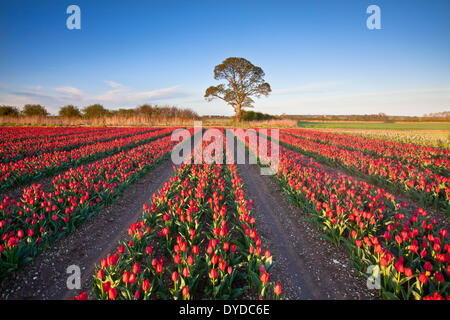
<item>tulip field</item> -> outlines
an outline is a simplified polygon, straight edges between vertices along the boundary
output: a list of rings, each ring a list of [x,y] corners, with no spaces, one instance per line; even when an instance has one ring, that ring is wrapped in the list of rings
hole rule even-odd
[[[206,164],[183,164],[176,170],[175,174],[153,198],[151,202],[143,206],[143,219],[132,225],[128,232],[131,238],[120,244],[116,252],[109,255],[101,261],[94,282],[94,292],[98,299],[149,299],[153,298],[168,299],[233,299],[241,297],[246,291],[252,289],[260,298],[278,299],[281,292],[281,285],[269,282],[269,272],[273,264],[269,249],[262,253],[260,240],[251,211],[252,201],[246,198],[235,165]],[[198,144],[193,153],[204,148],[205,144]]]
[[[281,142],[289,144],[303,153],[316,156],[325,161],[368,176],[374,181],[387,185],[406,193],[420,202],[424,206],[433,206],[441,209],[450,217],[450,150],[433,147],[427,147],[410,144],[402,144],[384,140],[353,137],[345,135],[332,134],[293,129],[295,130],[282,130],[280,138]]]
[[[380,292],[385,299],[440,299],[449,298],[450,248],[448,241],[448,230],[444,228],[422,208],[415,210],[408,208],[408,204],[396,202],[394,195],[385,190],[357,179],[333,172],[329,173],[323,169],[322,165],[309,156],[281,147],[280,152],[280,168],[276,177],[279,183],[293,202],[311,215],[314,224],[324,231],[323,237],[337,246],[342,244],[346,246],[350,255],[350,260],[355,268],[363,272],[369,266],[374,266],[379,274]],[[281,134],[279,140],[301,150],[306,146],[291,136]],[[442,176],[442,186],[447,206],[449,199],[449,176]],[[445,158],[448,150],[433,150],[427,150],[434,155]],[[247,143],[249,149],[256,154],[258,146]],[[312,153],[319,154],[322,150],[316,147]],[[436,198],[440,193],[433,193]],[[360,157],[359,163],[364,163]],[[240,137],[243,142],[245,138]]]
[[[128,185],[132,183],[153,166],[164,158],[173,147],[175,143],[171,141],[169,136],[162,137],[169,131],[163,128],[159,139],[152,143],[144,144],[126,151],[119,151],[120,147],[128,142],[128,138],[120,138],[105,147],[99,143],[96,150],[103,150],[110,148],[118,151],[113,155],[84,166],[82,165],[55,176],[52,180],[51,190],[43,191],[40,184],[33,184],[29,187],[24,188],[22,196],[18,199],[4,198],[0,206],[2,217],[0,225],[3,234],[0,249],[2,259],[0,264],[1,278],[5,277],[29,261],[47,246],[63,234],[70,232],[78,225],[91,216],[103,206],[111,201]],[[52,158],[55,154],[50,154],[51,161],[39,161],[47,155],[35,158],[35,164],[39,166],[49,165],[53,170],[58,168],[58,158]],[[137,137],[131,136],[137,141],[141,136],[148,141],[149,137],[157,138],[157,133],[150,132],[141,134]],[[30,173],[21,171],[17,176],[26,176],[31,180],[36,177]],[[85,146],[75,149],[74,155],[81,156]]]
[[[313,228],[317,238],[325,239],[328,245],[338,250],[344,249],[349,266],[361,278],[370,282],[376,298],[410,300],[450,299],[450,248],[448,237],[450,210],[450,150],[437,146],[309,129],[281,129],[275,138],[269,130],[251,129],[260,135],[258,140],[249,139],[246,130],[230,129],[237,144],[241,144],[256,157],[261,167],[267,166],[274,142],[279,143],[277,172],[270,178],[280,188],[273,191],[280,199],[286,199],[299,209]],[[183,164],[172,164],[170,177],[147,201],[138,204],[142,209],[138,220],[121,228],[128,233],[93,264],[88,288],[83,288],[83,293],[72,295],[73,299],[128,300],[171,299],[181,300],[214,299],[284,299],[286,283],[276,280],[278,257],[272,252],[272,239],[261,236],[261,227],[264,217],[255,214],[254,207],[258,205],[249,196],[242,175],[243,166],[233,161],[235,152],[225,138],[212,141],[191,139],[193,148]],[[9,281],[26,270],[27,266],[38,262],[37,257],[52,251],[55,243],[78,232],[82,225],[89,225],[99,212],[103,212],[119,199],[133,202],[133,198],[123,199],[123,194],[147,174],[171,160],[170,156],[178,142],[170,137],[179,127],[65,127],[45,128],[6,127],[0,130],[0,281]],[[286,243],[294,252],[309,249],[295,247],[293,243]],[[215,154],[209,154],[211,144],[215,144]],[[214,128],[224,136],[225,128]],[[261,148],[267,151],[267,158],[260,154]],[[198,155],[203,155],[202,162],[194,161]],[[187,128],[191,136],[195,129]],[[299,274],[309,270],[300,269]]]

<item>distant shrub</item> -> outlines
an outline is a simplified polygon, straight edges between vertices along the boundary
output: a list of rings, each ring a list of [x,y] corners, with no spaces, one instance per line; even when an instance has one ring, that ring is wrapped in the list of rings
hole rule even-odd
[[[18,108],[13,106],[2,105],[1,107],[0,105],[0,116],[11,116],[15,117],[19,116],[20,113]]]
[[[48,113],[45,107],[44,107],[39,104],[26,104],[23,109],[21,113],[25,116],[42,116],[44,117],[48,115]]]
[[[77,118],[81,117],[81,113],[79,109],[76,107],[72,105],[68,105],[63,107],[59,110],[59,113],[58,113],[60,117],[73,118]]]

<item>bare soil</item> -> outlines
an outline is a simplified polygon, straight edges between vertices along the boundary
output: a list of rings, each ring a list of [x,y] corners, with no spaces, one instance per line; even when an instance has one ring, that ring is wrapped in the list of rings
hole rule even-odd
[[[7,195],[8,196],[13,199],[18,199],[22,197],[24,190],[34,184],[38,185],[40,184],[42,185],[42,189],[47,191],[52,189],[52,182],[53,178],[57,175],[51,175],[53,176],[46,177],[35,181],[29,184],[22,185],[18,187],[15,187],[0,194],[0,199],[4,199]]]

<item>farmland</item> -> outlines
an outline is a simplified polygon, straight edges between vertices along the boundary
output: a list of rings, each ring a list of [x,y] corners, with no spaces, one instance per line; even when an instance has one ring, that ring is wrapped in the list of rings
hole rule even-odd
[[[435,123],[425,122],[347,122],[343,121],[337,122],[317,122],[299,121],[298,124],[299,127],[308,128],[329,128],[352,129],[365,129],[372,130],[376,129],[381,130],[398,130],[402,131],[421,130],[450,130],[450,125],[446,122],[439,122]]]
[[[226,138],[226,129],[218,127],[213,130],[173,127],[70,127],[38,128],[0,127],[0,236],[0,298],[5,299],[83,299],[118,300],[174,299],[178,300],[209,299],[449,299],[450,261],[448,235],[450,208],[450,149],[431,141],[392,134],[377,135],[370,132],[359,134],[346,131],[293,128],[279,129],[274,135],[271,130],[253,129],[230,129],[232,143]],[[172,137],[182,129],[191,137],[185,142],[191,147],[187,153],[183,152],[184,163],[175,163],[169,158],[180,140]],[[70,264],[81,267],[81,288],[74,290],[67,287],[67,268]],[[273,164],[275,154],[279,154],[276,172],[270,176],[261,175],[259,169]],[[239,148],[246,149],[245,163],[235,162]],[[367,284],[367,278],[375,279],[376,289]],[[253,155],[257,163],[249,162]]]

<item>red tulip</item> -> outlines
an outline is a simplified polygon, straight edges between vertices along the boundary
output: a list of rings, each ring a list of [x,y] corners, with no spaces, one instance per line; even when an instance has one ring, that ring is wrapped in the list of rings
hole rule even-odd
[[[419,281],[423,284],[426,284],[428,279],[428,277],[424,274],[426,273],[422,272],[419,277]]]
[[[182,291],[183,296],[188,297],[189,295],[189,291],[188,286],[185,286]]]
[[[408,277],[412,277],[413,274],[411,269],[409,268],[405,268],[404,273],[405,271],[405,276]]]
[[[117,296],[117,291],[115,287],[111,287],[108,292],[108,296],[110,300],[115,300],[115,299]]]
[[[436,272],[434,275],[435,279],[439,282],[443,282],[444,281],[444,277],[442,273],[440,272]]]
[[[76,297],[76,300],[87,300],[87,296],[86,292],[84,292],[82,293]]]
[[[261,275],[260,279],[263,284],[267,283],[269,276],[269,275],[265,270]]]
[[[122,278],[122,280],[125,284],[128,283],[129,279],[129,273],[126,271],[124,271]]]
[[[148,278],[144,280],[142,284],[142,290],[145,292],[149,289],[150,285],[149,280]]]
[[[274,292],[278,297],[281,293],[281,285],[278,283],[277,283],[274,288]]]
[[[109,281],[106,282],[102,284],[103,290],[104,292],[108,292],[108,290],[109,290],[111,286]]]
[[[218,261],[218,256],[215,254],[214,254],[211,259],[211,263],[214,265],[216,265]]]
[[[138,263],[136,263],[138,262],[134,263],[132,271],[133,273],[138,274],[140,271],[140,267]]]
[[[209,274],[210,278],[212,279],[216,279],[217,277],[217,273],[215,269],[213,268],[212,268]]]

